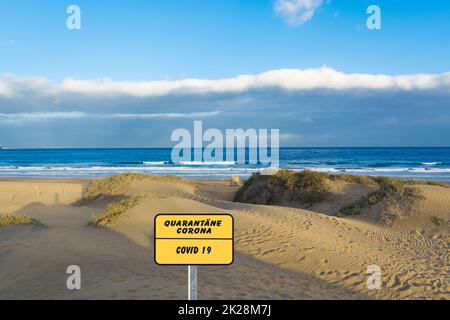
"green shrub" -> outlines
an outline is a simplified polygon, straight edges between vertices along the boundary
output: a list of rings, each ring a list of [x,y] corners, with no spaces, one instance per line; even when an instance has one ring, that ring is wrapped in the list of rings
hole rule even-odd
[[[337,214],[339,216],[348,216],[360,214],[362,211],[370,206],[370,201],[368,197],[362,197],[362,198],[354,203],[341,208]]]
[[[343,216],[359,214],[364,210],[383,201],[388,201],[400,203],[404,200],[411,202],[414,199],[422,197],[419,189],[410,185],[427,184],[435,184],[431,182],[419,181],[401,180],[388,177],[373,177],[367,176],[342,174],[334,175],[306,170],[299,172],[284,169],[279,171],[274,175],[264,176],[258,173],[252,175],[235,194],[234,201],[241,202],[259,204],[277,204],[286,201],[297,201],[308,204],[312,204],[320,201],[324,199],[329,191],[329,181],[343,181],[350,183],[379,186],[377,190],[362,197],[357,201],[340,209],[338,215]]]
[[[300,201],[306,203],[313,203],[322,200],[329,190],[326,174],[310,171],[297,172],[288,170],[281,170],[274,175],[264,176],[258,173],[251,176],[237,192],[235,196],[235,201],[250,203],[264,204],[277,203],[284,201]]]
[[[327,182],[327,175],[322,173],[310,171],[302,171],[290,176],[288,180],[288,187],[292,193],[294,200],[298,200],[302,202],[308,203],[312,203],[320,201],[324,199],[326,195],[329,190],[329,186]]]

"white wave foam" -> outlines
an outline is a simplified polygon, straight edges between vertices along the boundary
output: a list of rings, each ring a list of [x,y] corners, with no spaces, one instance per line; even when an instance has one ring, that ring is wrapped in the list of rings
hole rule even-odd
[[[297,169],[294,170],[300,171],[305,169],[318,172],[335,173],[343,173],[341,172],[350,173],[403,173],[401,172],[410,173],[450,173],[450,168],[347,168],[343,169],[331,167],[307,167],[309,168]]]
[[[427,166],[431,166],[438,165],[442,164],[442,162],[423,162],[420,164]]]
[[[407,168],[359,168],[351,169],[353,168],[349,168],[342,170],[347,173],[353,173],[351,172],[358,173],[376,172],[383,173],[389,173],[408,172],[412,172],[413,169]]]
[[[167,161],[144,161],[143,164],[146,165],[160,165],[169,164],[169,162]]]
[[[237,166],[199,166],[161,165],[155,164],[153,165],[129,166],[124,167],[116,166],[91,166],[87,167],[73,166],[33,166],[29,167],[23,166],[0,166],[0,176],[5,176],[60,177],[94,177],[114,175],[119,173],[134,172],[161,175],[174,174],[187,177],[192,176],[199,176],[206,177],[221,176],[226,177],[231,175],[248,176],[256,172],[260,172],[263,168],[252,168]],[[403,168],[347,168],[325,167],[310,167],[306,168],[297,168],[292,170],[301,171],[306,169],[314,171],[330,173],[342,173],[376,175],[398,175],[405,176],[436,177],[439,175],[442,177],[450,177],[450,168],[423,167]]]
[[[178,164],[185,165],[197,166],[206,165],[234,165],[238,163],[234,161],[218,161],[214,162],[196,161],[182,161]]]
[[[300,169],[296,169],[299,171],[306,170],[304,169],[318,172],[331,173],[336,173],[343,172],[346,170],[332,167],[307,167],[309,168]]]
[[[260,169],[254,168],[247,168],[227,167],[211,168],[205,167],[199,168],[197,167],[195,168],[187,166],[172,166],[164,167],[158,166],[120,167],[93,166],[89,167],[27,167],[15,167],[9,166],[1,167],[0,165],[0,172],[5,172],[9,171],[22,172],[20,171],[29,172],[39,171],[46,172],[90,172],[88,171],[97,172],[140,172],[138,171],[149,172],[154,171],[161,172],[184,171],[190,171],[195,172],[208,171],[212,172],[217,171],[233,171],[252,172],[256,172]]]

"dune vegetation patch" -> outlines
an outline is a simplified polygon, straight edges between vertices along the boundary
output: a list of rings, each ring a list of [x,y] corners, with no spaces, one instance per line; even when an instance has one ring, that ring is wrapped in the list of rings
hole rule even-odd
[[[408,185],[424,185],[437,186],[446,188],[450,188],[450,183],[447,182],[435,181],[420,180],[408,179],[409,180],[404,180],[404,183]]]
[[[341,174],[328,174],[327,177],[330,181],[343,181],[349,183],[361,184],[366,185],[376,185],[377,183],[374,177],[369,176],[365,175],[361,175]]]
[[[42,227],[44,226],[42,223],[35,219],[28,216],[15,214],[9,214],[5,215],[0,215],[0,227],[2,227],[12,225],[34,225]]]
[[[280,204],[295,201],[310,204],[323,200],[329,190],[328,178],[327,174],[304,170],[306,171],[298,172],[287,170],[280,170],[274,175],[262,175],[259,173],[253,174],[236,193],[234,201],[257,204]]]
[[[133,181],[139,181],[146,180],[166,182],[177,182],[190,183],[190,182],[180,177],[174,176],[157,176],[145,174],[137,173],[122,173],[109,177],[101,179],[94,180],[88,187],[86,192],[83,196],[83,200],[94,200],[102,196],[113,197],[117,197],[125,195],[128,192]]]
[[[379,203],[384,202],[390,205],[394,205],[405,208],[411,205],[414,200],[422,198],[420,190],[412,186],[410,181],[406,180],[402,180],[386,177],[373,177],[372,179],[377,183],[379,187],[377,191],[370,193],[354,203],[344,207],[338,212],[338,216],[347,216],[360,214],[364,210]],[[422,182],[414,180],[414,184],[424,184],[427,182]]]
[[[446,183],[416,180],[403,180],[387,177],[376,177],[361,175],[339,174],[329,174],[306,170],[300,172],[284,169],[273,175],[262,175],[258,173],[252,175],[235,194],[234,201],[255,204],[270,204],[290,206],[296,206],[300,203],[310,205],[326,201],[331,193],[331,188],[335,182],[344,182],[352,185],[371,186],[372,191],[354,202],[337,209],[337,215],[342,217],[361,214],[365,210],[382,202],[386,212],[386,217],[393,209],[407,212],[411,211],[412,206],[416,200],[423,198],[421,191],[415,186],[422,185],[434,185],[444,187],[449,187]]]
[[[107,227],[116,224],[120,218],[124,216],[127,210],[131,209],[137,205],[141,200],[148,196],[145,194],[138,194],[140,195],[135,195],[127,197],[123,200],[117,201],[107,206],[105,210],[91,218],[90,224],[99,227]]]

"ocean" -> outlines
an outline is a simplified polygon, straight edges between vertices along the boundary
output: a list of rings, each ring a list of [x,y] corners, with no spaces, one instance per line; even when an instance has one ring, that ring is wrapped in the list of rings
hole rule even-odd
[[[124,172],[139,172],[160,175],[174,174],[190,179],[226,179],[233,175],[245,178],[264,168],[261,164],[238,164],[233,161],[225,161],[214,163],[203,163],[193,162],[171,163],[171,148],[151,148],[147,149],[22,149],[0,149],[0,178],[95,178],[108,176]],[[307,169],[330,173],[343,173],[433,180],[450,181],[450,148],[280,148],[280,167],[298,170]]]

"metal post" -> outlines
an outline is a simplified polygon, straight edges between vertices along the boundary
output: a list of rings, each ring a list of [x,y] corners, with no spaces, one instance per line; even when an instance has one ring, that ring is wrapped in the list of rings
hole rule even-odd
[[[188,266],[188,300],[197,300],[197,266]]]

